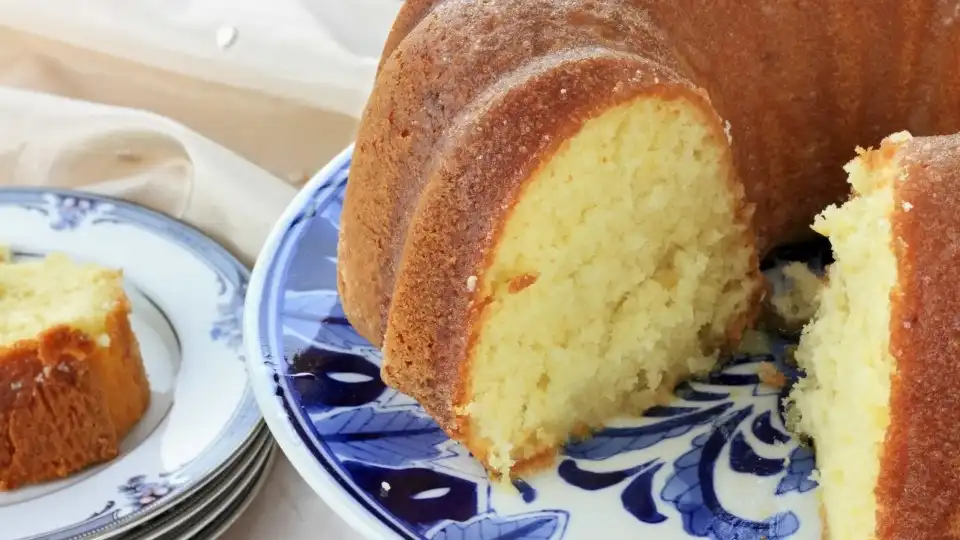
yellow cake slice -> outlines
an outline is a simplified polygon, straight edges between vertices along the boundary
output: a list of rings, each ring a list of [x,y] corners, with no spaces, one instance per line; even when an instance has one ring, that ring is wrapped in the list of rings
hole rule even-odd
[[[960,137],[911,138],[907,133],[886,138],[878,150],[864,151],[846,167],[855,196],[841,207],[830,206],[817,219],[813,228],[830,238],[835,257],[813,321],[805,328],[795,357],[806,374],[791,393],[793,426],[814,441],[826,538],[838,540],[939,539],[956,538],[960,528],[960,391],[960,289],[957,285],[957,270],[960,266]]]
[[[567,139],[528,163],[517,161],[504,177],[488,178],[487,162],[474,161],[435,177],[409,227],[386,320],[386,334],[363,333],[384,350],[383,380],[413,397],[497,477],[527,474],[551,463],[559,447],[571,437],[585,435],[624,413],[636,413],[669,399],[676,383],[714,367],[720,350],[734,348],[756,312],[763,284],[758,268],[758,253],[749,227],[751,210],[738,183],[722,120],[709,111],[701,94],[664,94],[652,79],[639,81],[635,96],[600,112],[588,106],[561,128]],[[366,185],[373,177],[350,178],[340,239],[339,286],[349,318],[363,332],[381,316],[360,306],[385,300],[368,271],[384,253],[370,241],[367,219],[381,214],[369,199],[386,184]],[[499,123],[467,132],[485,134],[504,125]],[[546,129],[538,138],[551,142],[556,133]],[[454,234],[438,225],[464,225]],[[474,208],[466,194],[487,202]],[[484,158],[507,159],[491,149]]]
[[[722,144],[724,136],[695,103],[642,98],[592,119],[531,176],[503,225],[496,245],[476,283],[475,302],[483,306],[468,339],[472,342],[458,414],[469,449],[495,472],[505,475],[547,458],[580,427],[597,428],[621,413],[636,413],[670,398],[670,392],[680,380],[713,368],[719,348],[737,341],[760,286],[755,273],[756,256]],[[386,380],[403,385],[405,377],[394,359],[387,359]],[[388,350],[397,343],[388,337]]]
[[[123,289],[122,272],[88,264],[79,264],[58,253],[39,261],[0,264],[0,491],[63,477],[118,456],[120,443],[145,413],[151,396],[138,344],[128,319],[131,307]]]

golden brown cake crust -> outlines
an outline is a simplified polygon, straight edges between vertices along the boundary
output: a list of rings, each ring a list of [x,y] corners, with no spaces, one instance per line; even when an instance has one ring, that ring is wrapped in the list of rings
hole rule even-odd
[[[917,135],[960,130],[960,69],[960,32],[936,0],[818,0],[807,2],[732,1],[669,0],[408,0],[401,10],[385,48],[376,83],[360,125],[342,216],[338,261],[338,287],[347,317],[361,335],[384,350],[384,380],[415,398],[454,438],[466,437],[456,420],[471,338],[469,330],[483,304],[468,285],[481,278],[501,225],[528,176],[589,118],[643,94],[685,98],[701,104],[706,116],[729,130],[733,157],[749,202],[756,206],[755,232],[761,252],[779,243],[809,234],[809,223],[827,204],[840,201],[848,190],[841,166],[856,145],[874,144],[891,132],[908,129]]]
[[[560,141],[564,133],[569,137],[588,116],[627,99],[638,75],[651,85],[655,77],[668,73],[676,92],[693,88],[678,74],[674,61],[647,17],[621,0],[607,0],[590,8],[544,13],[540,2],[473,3],[469,2],[414,2],[403,7],[391,40],[402,34],[404,44],[385,59],[362,120],[345,200],[338,262],[340,291],[347,316],[360,334],[375,344],[381,346],[402,254],[412,251],[406,245],[425,187],[438,181],[441,166],[450,173],[469,162],[480,162],[489,177],[516,176],[526,160],[527,168]],[[455,195],[462,205],[482,207],[492,202],[462,188]],[[621,63],[617,79],[610,73],[592,78],[589,63]],[[564,85],[538,95],[525,85],[546,76]],[[507,93],[524,94],[527,110],[497,106]],[[458,222],[444,222],[440,234],[457,235]],[[483,127],[477,123],[498,124],[496,132],[466,133]],[[523,134],[532,144],[521,146],[515,135]],[[409,33],[403,33],[411,21],[418,20]],[[458,31],[447,31],[454,20]],[[634,56],[631,51],[646,51],[643,56]],[[611,31],[614,24],[627,31]],[[567,127],[550,132],[552,125]]]
[[[348,317],[361,335],[384,348],[384,380],[418,399],[449,433],[456,434],[455,409],[462,387],[471,326],[484,302],[467,285],[484,272],[488,253],[526,178],[587,120],[609,108],[646,94],[685,98],[703,106],[705,120],[713,120],[721,138],[723,130],[704,93],[679,76],[646,17],[617,15],[628,4],[607,1],[590,10],[556,13],[546,21],[535,4],[511,3],[505,11],[492,11],[479,4],[437,4],[404,41],[403,54],[394,54],[384,65],[381,77],[391,80],[373,94],[363,122],[344,206],[338,268],[339,288]],[[439,41],[434,37],[456,11],[470,27]],[[529,21],[520,42],[498,30],[504,19]],[[426,103],[410,101],[406,96],[420,93],[431,85]],[[615,23],[630,31],[616,33],[598,23]],[[630,49],[649,51],[645,57],[629,54]],[[570,15],[583,20],[581,25],[570,25]],[[491,69],[475,69],[480,60]]]
[[[897,372],[892,385],[890,426],[887,433],[877,489],[877,538],[881,540],[912,540],[960,537],[960,432],[956,425],[960,414],[960,307],[960,289],[957,285],[960,249],[960,136],[915,138],[900,149],[906,176],[897,186],[895,214],[892,219],[894,244],[898,262],[898,283],[892,296],[891,333],[891,351],[897,361]]]
[[[22,486],[66,477],[87,467],[117,457],[122,440],[144,414],[149,403],[150,393],[137,342],[128,322],[129,304],[124,300],[115,307],[106,324],[110,345],[101,348],[86,334],[65,326],[50,328],[35,339],[22,340],[10,347],[0,349],[0,491],[15,489]]]

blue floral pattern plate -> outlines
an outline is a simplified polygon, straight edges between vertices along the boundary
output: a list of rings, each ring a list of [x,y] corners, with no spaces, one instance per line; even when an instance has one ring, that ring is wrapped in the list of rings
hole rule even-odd
[[[220,246],[197,231],[160,214],[122,201],[69,191],[0,188],[0,244],[12,247],[15,262],[56,251],[124,271],[127,292],[133,306],[131,322],[139,341],[152,392],[151,405],[143,419],[123,443],[119,458],[66,479],[0,494],[0,540],[27,539],[53,540],[110,535],[160,515],[192,492],[246,448],[262,424],[242,359],[241,315],[249,274],[245,267]]]
[[[276,225],[253,274],[245,311],[246,358],[256,397],[281,447],[310,485],[348,522],[368,539],[489,540],[551,540],[634,538],[740,540],[811,540],[821,538],[811,450],[795,441],[785,429],[781,399],[786,391],[762,384],[757,367],[770,361],[789,374],[782,352],[790,343],[786,336],[770,336],[772,352],[760,355],[734,355],[708,377],[678,386],[674,403],[650,410],[641,417],[620,419],[587,441],[566,446],[553,469],[506,487],[490,484],[482,469],[459,444],[453,443],[413,400],[385,386],[379,375],[380,353],[356,334],[346,321],[336,291],[336,250],[339,220],[352,151],[348,148],[305,187]],[[786,254],[814,260],[824,254],[817,246]]]

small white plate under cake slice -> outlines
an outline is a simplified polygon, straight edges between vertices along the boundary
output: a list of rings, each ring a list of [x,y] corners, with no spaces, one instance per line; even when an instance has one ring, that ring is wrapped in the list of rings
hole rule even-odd
[[[192,228],[153,211],[121,201],[77,192],[17,188],[0,190],[0,244],[12,247],[14,262],[61,252],[75,259],[124,270],[126,292],[132,304],[131,323],[140,345],[152,395],[148,412],[122,443],[120,457],[60,481],[0,493],[0,540],[42,539],[57,540],[110,532],[140,524],[171,510],[246,451],[261,425],[261,416],[252,395],[242,357],[241,315],[249,271],[218,244]]]

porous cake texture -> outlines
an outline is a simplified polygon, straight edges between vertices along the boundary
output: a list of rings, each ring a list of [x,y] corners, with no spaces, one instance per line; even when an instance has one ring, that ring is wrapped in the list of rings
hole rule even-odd
[[[678,380],[712,368],[720,347],[736,341],[759,285],[754,250],[740,203],[742,193],[732,175],[730,157],[724,148],[722,128],[703,113],[698,103],[640,97],[591,120],[529,178],[508,215],[475,290],[462,290],[474,301],[473,320],[465,336],[472,345],[463,368],[458,433],[479,458],[500,474],[553,450],[579,429],[598,427],[617,414],[663,403]],[[401,385],[418,384],[403,367],[389,361],[385,369],[389,379]],[[662,127],[656,133],[645,128],[652,123]]]
[[[815,214],[849,194],[840,168],[852,148],[906,127],[920,134],[960,130],[960,36],[936,0],[893,0],[790,3],[670,0],[407,0],[394,24],[359,130],[342,214],[337,283],[346,315],[360,334],[384,350],[383,380],[417,399],[452,437],[463,442],[495,475],[506,476],[549,462],[557,446],[570,435],[585,435],[614,416],[656,404],[679,379],[710,368],[718,350],[735,343],[760,306],[759,258],[773,246],[805,237]]]
[[[828,207],[817,219],[813,228],[830,238],[835,257],[813,321],[805,328],[795,357],[806,374],[794,388],[790,397],[794,427],[814,440],[820,495],[828,538],[848,540],[954,538],[960,531],[960,433],[955,424],[960,411],[960,362],[960,340],[954,334],[960,326],[960,289],[956,285],[956,269],[960,263],[960,215],[960,137],[913,138],[903,132],[885,139],[878,149],[860,152],[860,156],[846,166],[854,197],[841,206]]]
[[[150,402],[150,392],[139,348],[129,322],[130,304],[122,287],[122,272],[87,264],[79,264],[60,254],[53,254],[43,260],[0,264],[0,490],[11,490],[24,485],[61,478],[117,456],[122,441],[144,414]]]

